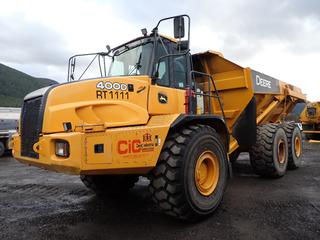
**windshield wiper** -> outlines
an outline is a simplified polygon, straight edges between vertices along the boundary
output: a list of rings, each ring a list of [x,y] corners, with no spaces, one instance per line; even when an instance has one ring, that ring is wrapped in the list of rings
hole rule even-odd
[[[138,62],[135,64],[133,68],[128,75],[131,75],[136,69],[136,76],[137,74],[137,70],[138,70],[142,67],[141,63],[142,51],[139,56]]]

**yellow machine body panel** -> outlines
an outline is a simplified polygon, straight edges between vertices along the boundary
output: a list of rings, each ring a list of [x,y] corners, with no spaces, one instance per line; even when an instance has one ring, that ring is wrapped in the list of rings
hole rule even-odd
[[[38,159],[21,156],[21,139],[17,136],[14,137],[13,150],[15,158],[22,162],[38,166],[45,169],[72,174],[121,174],[136,173],[143,174],[147,172],[155,166],[170,126],[173,121],[180,115],[178,114],[162,115],[151,117],[147,124],[143,126],[127,127],[112,128],[97,132],[68,132],[48,134],[41,136],[39,142],[35,144],[34,149],[39,155]],[[60,140],[68,141],[70,148],[70,155],[66,158],[56,156],[55,151],[55,142]],[[95,152],[95,145],[100,145],[103,144],[103,153]]]
[[[50,133],[63,132],[63,122],[71,122],[74,128],[82,128],[86,126],[99,125],[103,128],[101,129],[118,126],[129,126],[142,124],[146,124],[149,118],[148,109],[147,110],[149,83],[150,79],[146,76],[132,76],[128,77],[124,77],[102,78],[64,84],[54,88],[50,91],[47,99],[43,124],[43,133]]]
[[[40,98],[46,98],[43,115],[42,130],[39,141],[32,146],[32,150],[37,154],[39,158],[24,156],[21,152],[21,134],[14,136],[13,147],[13,153],[17,160],[51,170],[74,174],[106,174],[145,173],[156,165],[161,150],[172,122],[177,119],[179,115],[185,111],[184,101],[185,97],[185,90],[176,89],[154,85],[150,86],[151,79],[147,76],[128,76],[126,77],[119,77],[99,78],[73,82],[56,86]],[[57,141],[64,141],[69,143],[70,155],[67,157],[58,157],[55,152],[55,145]],[[161,103],[159,96],[166,96],[166,102]],[[69,129],[65,129],[65,124],[71,124]],[[102,150],[95,150],[102,146]]]

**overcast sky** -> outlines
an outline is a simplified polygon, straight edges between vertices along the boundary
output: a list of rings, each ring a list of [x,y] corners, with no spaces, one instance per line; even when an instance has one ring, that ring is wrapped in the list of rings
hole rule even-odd
[[[95,0],[38,1],[34,0],[23,1],[13,0],[7,1],[1,0],[0,17],[0,62],[37,77],[46,77],[62,82],[66,81],[68,57],[77,53],[104,51],[107,43],[114,47],[126,41],[141,35],[140,29],[145,27],[150,31],[160,18],[185,13],[191,16],[191,48],[193,53],[210,49],[222,52],[225,57],[243,66],[252,68],[284,81],[300,87],[308,96],[309,101],[320,100],[320,0],[229,0],[182,1],[168,0],[155,1],[147,0],[124,1],[120,0],[109,1]]]

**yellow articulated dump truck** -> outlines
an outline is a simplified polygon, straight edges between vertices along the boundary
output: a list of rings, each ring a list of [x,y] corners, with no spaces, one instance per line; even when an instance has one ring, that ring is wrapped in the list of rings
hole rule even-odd
[[[190,19],[187,14],[161,19],[149,35],[146,29],[142,29],[142,36],[112,49],[108,45],[106,52],[76,55],[69,59],[68,82],[35,91],[27,95],[24,99],[19,132],[14,138],[14,157],[21,162],[55,171],[79,175],[84,184],[98,194],[104,195],[121,194],[133,187],[139,176],[147,176],[150,180],[149,189],[154,201],[166,213],[181,219],[196,220],[209,215],[216,209],[221,201],[231,170],[229,156],[233,159],[242,151],[250,151],[251,163],[255,172],[263,177],[282,177],[288,168],[298,168],[302,152],[301,135],[299,128],[294,124],[281,121],[298,101],[305,101],[305,96],[301,93],[300,89],[248,68],[244,68],[226,59],[219,53],[211,51],[194,54],[190,54]],[[159,34],[159,29],[164,21],[173,21],[173,38]],[[81,59],[88,59],[88,65],[84,64]]]
[[[302,123],[303,129],[304,134],[305,134],[307,139],[312,140],[316,140],[316,141],[320,140],[320,102],[311,102],[307,104],[306,105],[304,109],[300,115],[300,119]]]

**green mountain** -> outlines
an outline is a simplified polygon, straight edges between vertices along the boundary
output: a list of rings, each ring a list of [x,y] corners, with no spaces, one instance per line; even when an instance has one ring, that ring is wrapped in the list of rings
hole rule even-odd
[[[22,105],[24,96],[29,93],[37,89],[51,85],[56,84],[56,81],[44,78],[36,78],[24,73],[9,67],[0,63],[0,107],[21,107]]]

